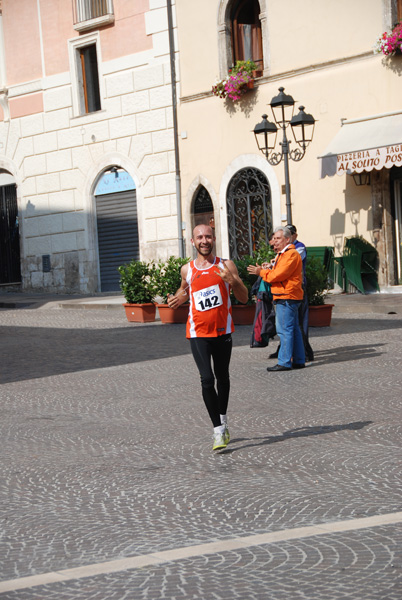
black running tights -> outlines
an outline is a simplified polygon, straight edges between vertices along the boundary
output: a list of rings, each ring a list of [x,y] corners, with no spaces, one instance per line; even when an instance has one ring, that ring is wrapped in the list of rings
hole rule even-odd
[[[191,349],[201,377],[202,394],[205,404],[214,427],[221,426],[220,415],[225,415],[227,411],[230,387],[229,368],[232,346],[232,340],[231,333],[216,337],[202,338],[190,338]],[[217,385],[215,390],[215,376]],[[210,364],[212,359],[213,366]]]

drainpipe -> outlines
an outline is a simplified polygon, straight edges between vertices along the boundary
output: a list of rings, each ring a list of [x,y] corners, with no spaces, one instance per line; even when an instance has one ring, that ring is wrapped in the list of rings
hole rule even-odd
[[[184,256],[184,247],[182,221],[181,198],[181,188],[180,167],[179,156],[178,135],[177,112],[176,76],[175,61],[174,35],[173,28],[173,20],[171,0],[167,0],[167,7],[168,29],[169,39],[170,61],[172,96],[173,125],[174,131],[174,148],[175,156],[176,178],[175,176],[176,184],[177,221],[178,233],[179,255],[182,259]]]

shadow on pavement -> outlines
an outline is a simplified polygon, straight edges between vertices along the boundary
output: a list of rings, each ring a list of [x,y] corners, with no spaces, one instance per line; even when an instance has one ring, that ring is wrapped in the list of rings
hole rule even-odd
[[[366,345],[344,346],[315,351],[314,355],[315,359],[310,366],[318,366],[324,364],[335,363],[358,360],[369,358],[378,357],[384,353],[378,351],[378,348],[386,344],[376,344],[376,346],[370,345]]]
[[[374,422],[372,421],[364,421],[362,422],[354,422],[346,424],[303,427],[289,430],[278,436],[272,436],[261,438],[257,438],[254,443],[250,443],[237,447],[230,447],[223,450],[218,454],[226,454],[254,447],[263,446],[296,438],[327,434],[345,430],[356,431],[360,430]],[[245,438],[234,438],[231,443],[251,441]]]
[[[331,326],[322,328],[310,327],[309,330],[309,335],[313,337],[315,332],[322,336],[334,335],[339,333],[339,328],[342,327],[342,333],[348,334],[369,331],[384,331],[390,329],[402,328],[402,320],[389,317],[388,319],[360,318],[353,316],[353,318],[345,319],[341,317],[332,317]],[[380,315],[384,317],[388,315]]]
[[[6,383],[87,370],[96,369],[189,354],[190,346],[185,337],[185,325],[176,324],[167,326],[159,325],[145,325],[133,328],[97,329],[72,329],[12,326],[8,327],[0,327],[1,348],[0,353],[0,383]]]
[[[190,345],[186,337],[185,324],[164,325],[160,323],[151,323],[119,328],[96,329],[90,328],[78,328],[74,329],[14,326],[0,326],[0,383],[7,383],[68,373],[115,366],[190,354]],[[235,346],[250,345],[251,326],[238,326],[233,338]]]
[[[87,370],[96,369],[190,354],[190,346],[185,337],[185,324],[179,324],[166,326],[158,323],[133,327],[113,328],[102,329],[84,328],[69,329],[46,327],[0,326],[0,383],[6,383]],[[375,345],[344,346],[316,352],[316,359],[311,366],[332,362],[334,363],[375,357],[379,355],[378,349],[382,344]],[[375,329],[387,330],[402,327],[402,321],[356,319],[344,320],[338,319],[338,326],[327,328],[325,332],[320,329],[319,336],[335,335]],[[233,339],[234,347],[249,346],[252,330],[252,326],[237,326]],[[276,339],[269,347],[255,350],[277,349]],[[314,336],[311,342],[314,350]]]

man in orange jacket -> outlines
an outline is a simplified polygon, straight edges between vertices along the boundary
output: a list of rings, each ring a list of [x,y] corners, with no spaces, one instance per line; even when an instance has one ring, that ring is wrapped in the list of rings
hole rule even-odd
[[[280,345],[278,357],[278,364],[273,367],[268,367],[266,371],[289,371],[293,369],[300,369],[305,367],[305,354],[302,334],[300,329],[298,315],[299,307],[303,298],[303,278],[301,257],[291,242],[291,232],[285,227],[276,227],[274,235],[274,248],[277,254],[273,264],[263,268],[259,265],[247,267],[249,272],[260,276],[271,285],[271,291],[273,295],[276,313],[276,328],[280,341]]]

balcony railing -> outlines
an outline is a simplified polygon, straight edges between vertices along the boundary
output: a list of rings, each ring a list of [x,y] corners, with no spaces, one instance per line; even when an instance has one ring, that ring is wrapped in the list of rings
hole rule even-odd
[[[73,0],[73,8],[74,28],[79,31],[95,28],[114,22],[113,0]]]

